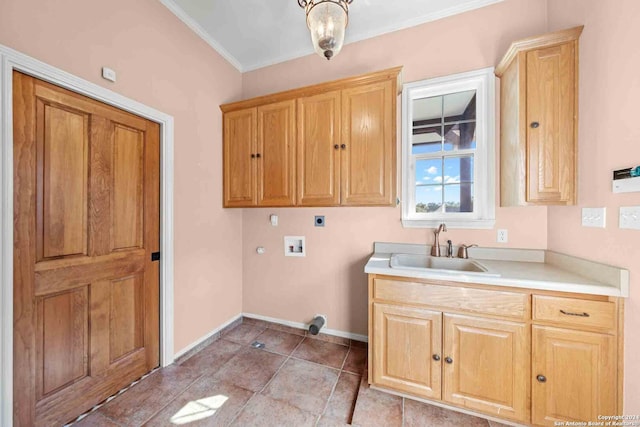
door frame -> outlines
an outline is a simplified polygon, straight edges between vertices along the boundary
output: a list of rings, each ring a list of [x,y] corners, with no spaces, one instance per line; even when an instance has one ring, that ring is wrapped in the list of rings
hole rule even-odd
[[[174,362],[173,327],[173,293],[174,281],[173,220],[174,122],[173,117],[93,83],[85,80],[0,44],[0,381],[0,425],[12,426],[13,414],[13,128],[13,92],[13,70],[18,71],[156,122],[160,124],[160,248],[162,256],[160,263],[160,364],[164,367]]]

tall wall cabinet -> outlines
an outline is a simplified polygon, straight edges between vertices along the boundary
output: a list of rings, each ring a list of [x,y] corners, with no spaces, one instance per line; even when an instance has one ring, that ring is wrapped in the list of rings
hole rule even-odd
[[[583,26],[521,40],[513,43],[494,72],[500,78],[501,96],[501,206],[532,205],[571,205],[576,204],[578,104],[578,40]]]
[[[396,189],[396,101],[401,67],[378,72],[223,105],[223,191],[225,207],[285,206],[377,206],[394,205]]]

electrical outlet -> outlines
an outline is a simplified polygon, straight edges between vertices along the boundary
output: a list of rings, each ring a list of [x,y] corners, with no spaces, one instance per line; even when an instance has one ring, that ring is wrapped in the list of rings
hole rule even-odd
[[[632,207],[620,207],[619,218],[619,228],[624,229],[640,229],[640,206],[634,206]]]
[[[508,230],[506,229],[498,229],[497,232],[497,242],[500,243],[507,243],[508,241]]]
[[[582,208],[582,226],[589,227],[605,228],[606,224],[606,208]]]

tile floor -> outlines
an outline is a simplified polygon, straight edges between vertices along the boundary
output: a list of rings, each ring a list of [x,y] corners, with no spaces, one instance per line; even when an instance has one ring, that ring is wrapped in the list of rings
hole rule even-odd
[[[321,338],[306,336],[304,331],[245,318],[243,323],[227,331],[217,340],[185,360],[153,373],[76,423],[76,427],[99,426],[174,426],[178,425],[199,426],[343,426],[354,425],[364,427],[433,427],[437,426],[496,427],[500,424],[384,393],[369,388],[366,377],[366,345],[345,339],[325,336]],[[252,348],[250,344],[256,340],[266,344],[263,349]]]

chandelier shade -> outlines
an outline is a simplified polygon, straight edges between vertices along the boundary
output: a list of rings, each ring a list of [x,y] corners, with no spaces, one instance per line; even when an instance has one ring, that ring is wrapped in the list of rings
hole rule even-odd
[[[342,48],[344,42],[345,32],[348,22],[348,5],[354,0],[298,0],[299,5],[305,9],[306,15],[307,25],[310,31],[313,45],[316,53],[328,60],[337,55]]]

